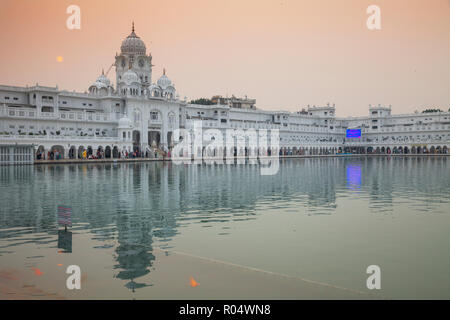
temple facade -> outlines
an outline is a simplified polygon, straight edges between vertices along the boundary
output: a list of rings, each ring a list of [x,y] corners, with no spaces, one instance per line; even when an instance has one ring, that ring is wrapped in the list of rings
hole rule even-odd
[[[45,154],[50,150],[57,150],[62,158],[82,158],[84,150],[89,155],[101,151],[105,158],[118,158],[121,153],[148,150],[168,153],[174,146],[174,130],[181,129],[193,130],[195,121],[200,121],[204,129],[217,129],[224,133],[226,129],[243,130],[254,129],[279,130],[279,143],[276,149],[269,151],[285,155],[308,154],[331,154],[341,152],[374,153],[447,153],[450,140],[450,112],[419,113],[395,115],[391,113],[391,106],[369,105],[367,116],[339,118],[335,114],[335,105],[311,106],[297,112],[260,110],[255,105],[256,101],[251,99],[213,97],[216,104],[208,105],[190,104],[178,95],[175,85],[164,71],[156,81],[152,81],[152,57],[143,41],[136,33],[133,25],[131,34],[124,39],[114,61],[116,81],[114,86],[103,71],[85,93],[73,92],[38,85],[22,87],[0,85],[0,145],[34,145],[37,153]],[[267,155],[269,147],[264,150],[250,145],[235,151],[237,155],[260,154]],[[360,130],[361,135],[350,139],[346,133],[350,129]]]

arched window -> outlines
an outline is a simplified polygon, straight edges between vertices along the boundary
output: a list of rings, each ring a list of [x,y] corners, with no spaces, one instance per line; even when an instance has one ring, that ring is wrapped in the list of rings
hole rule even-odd
[[[170,112],[168,116],[169,128],[174,128],[175,126],[175,114],[172,112]]]
[[[160,120],[159,112],[157,111],[151,111],[150,114],[150,118],[152,121],[156,121]]]
[[[140,113],[139,109],[135,108],[137,109],[134,109],[134,122],[136,123],[140,122],[141,118],[141,111]]]

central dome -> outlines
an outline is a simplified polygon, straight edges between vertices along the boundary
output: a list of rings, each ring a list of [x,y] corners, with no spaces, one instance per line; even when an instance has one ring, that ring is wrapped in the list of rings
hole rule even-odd
[[[145,55],[146,53],[146,46],[144,42],[136,35],[134,28],[134,24],[133,22],[132,30],[131,34],[125,39],[123,41],[121,46],[121,50],[122,54],[126,54]]]

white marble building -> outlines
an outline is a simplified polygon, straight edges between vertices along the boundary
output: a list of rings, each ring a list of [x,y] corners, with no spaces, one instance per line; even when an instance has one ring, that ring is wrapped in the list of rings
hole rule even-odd
[[[332,154],[338,152],[383,153],[447,153],[450,137],[450,112],[391,115],[391,107],[369,105],[369,115],[364,117],[336,118],[334,104],[321,107],[310,106],[305,110],[294,113],[285,111],[266,111],[255,108],[236,108],[231,105],[195,105],[179,99],[175,86],[165,72],[156,82],[152,82],[152,57],[145,44],[136,34],[133,26],[131,34],[123,40],[120,53],[115,58],[116,84],[114,88],[104,71],[88,88],[86,93],[71,92],[38,85],[24,87],[0,86],[0,145],[34,145],[37,152],[45,154],[50,150],[58,150],[64,158],[80,158],[84,150],[94,155],[100,149],[106,158],[117,157],[122,150],[170,150],[173,144],[173,131],[178,128],[192,129],[194,121],[202,121],[203,129],[214,128],[223,131],[227,129],[279,129],[281,150],[270,150],[284,154]],[[345,139],[348,128],[361,128],[362,138]],[[267,150],[257,150],[249,145],[247,150],[236,150],[236,154],[241,155],[252,153],[267,154]]]

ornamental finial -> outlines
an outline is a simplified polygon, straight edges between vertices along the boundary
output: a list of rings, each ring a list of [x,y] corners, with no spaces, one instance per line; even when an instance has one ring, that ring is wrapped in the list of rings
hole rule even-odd
[[[134,21],[132,23],[132,32],[135,32]]]

